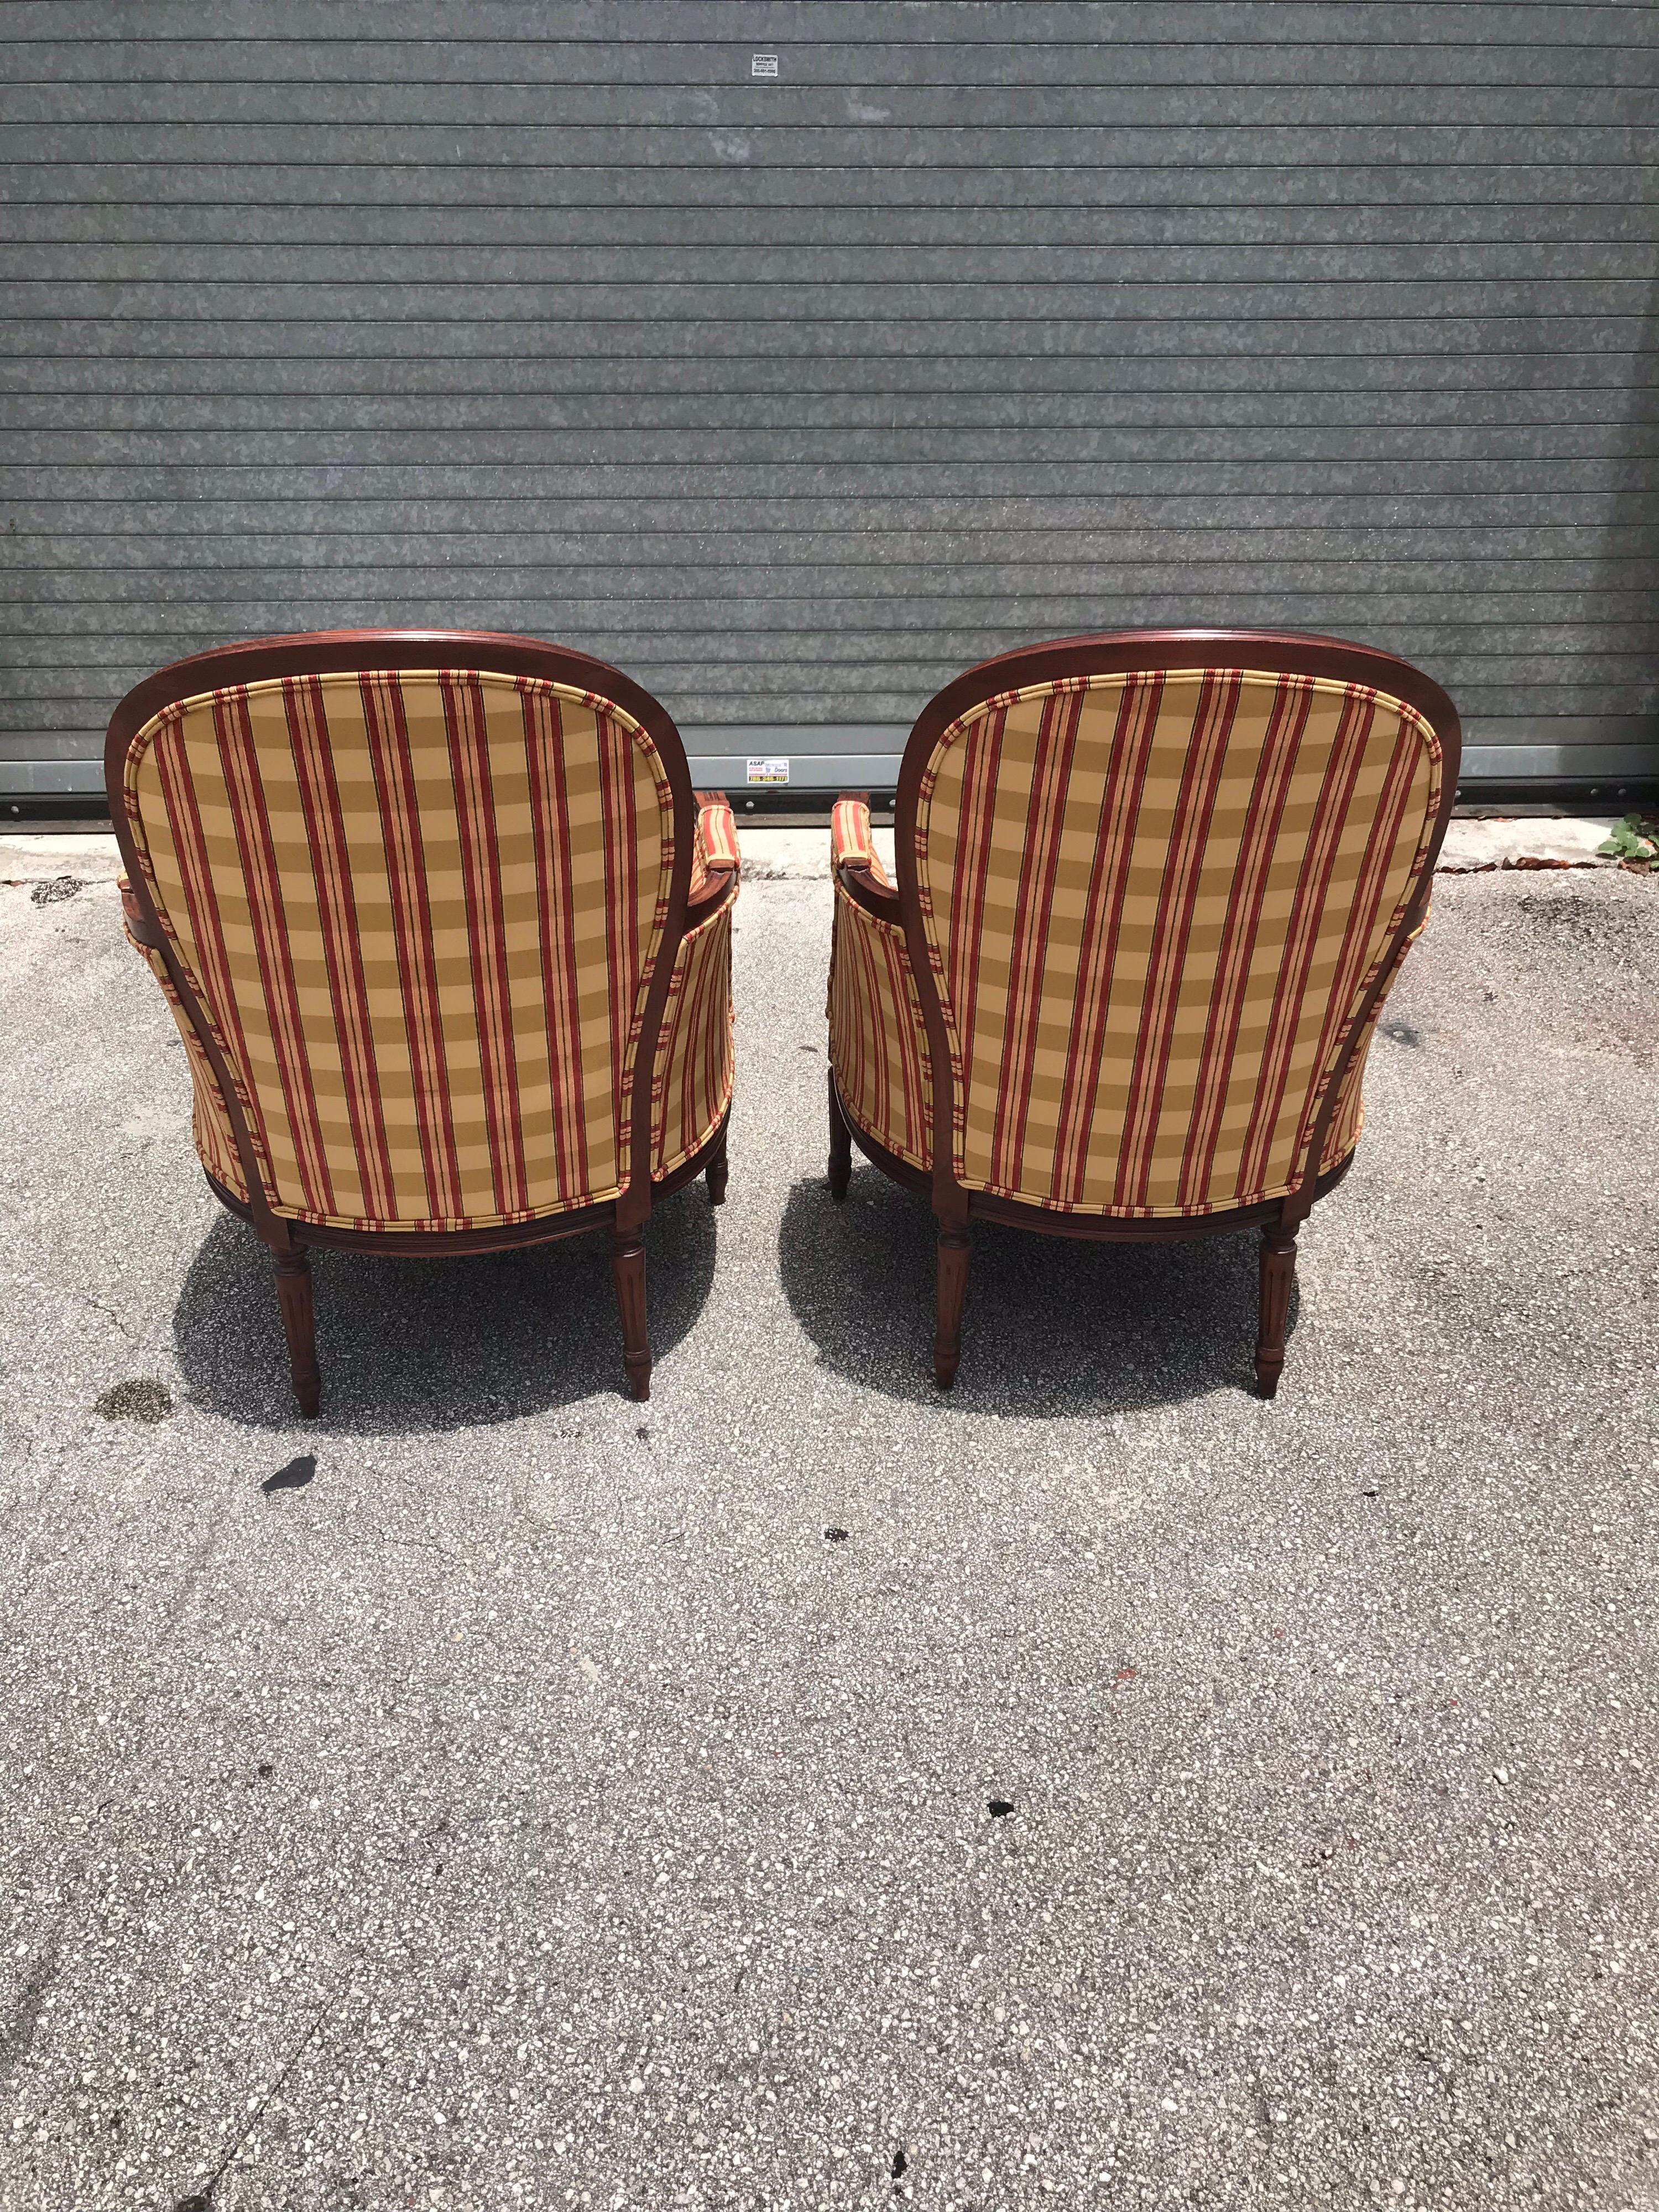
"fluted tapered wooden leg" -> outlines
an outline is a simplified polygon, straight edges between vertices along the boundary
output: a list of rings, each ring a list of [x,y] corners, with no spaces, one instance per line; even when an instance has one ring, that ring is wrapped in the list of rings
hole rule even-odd
[[[287,1249],[275,1249],[272,1254],[277,1296],[289,1354],[292,1389],[301,1413],[306,1419],[316,1416],[319,1409],[320,1376],[315,1353],[313,1284],[309,1255],[302,1246],[291,1243]]]
[[[613,1231],[611,1240],[611,1266],[623,1339],[625,1370],[629,1395],[637,1401],[649,1399],[652,1361],[647,1325],[645,1255],[641,1230],[634,1229]]]
[[[838,1097],[833,1070],[829,1078],[830,1147],[828,1166],[829,1186],[833,1199],[837,1202],[844,1200],[849,1186],[852,1158],[852,1141],[850,1129]]]
[[[937,1242],[937,1317],[933,1362],[934,1376],[939,1388],[948,1390],[954,1385],[960,1358],[961,1329],[970,1251],[969,1232],[964,1226],[941,1226]]]
[[[1265,1401],[1274,1397],[1284,1364],[1288,1310],[1294,1276],[1297,1224],[1287,1228],[1270,1223],[1262,1227],[1260,1258],[1259,1322],[1255,1362],[1255,1393]]]
[[[726,1136],[723,1133],[717,1151],[710,1159],[705,1171],[710,1205],[719,1206],[726,1201],[728,1179],[728,1162]]]

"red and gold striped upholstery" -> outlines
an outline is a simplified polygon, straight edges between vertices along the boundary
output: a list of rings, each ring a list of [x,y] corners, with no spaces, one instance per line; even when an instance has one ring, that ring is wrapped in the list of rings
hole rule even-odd
[[[1426,927],[1426,914],[1401,948],[1343,1075],[1336,1104],[1323,1146],[1320,1165],[1321,1173],[1338,1164],[1353,1151],[1364,1124],[1363,1085],[1369,1054],[1383,1007],[1395,986],[1407,955]]]
[[[697,898],[706,886],[711,871],[738,869],[739,860],[735,821],[731,805],[722,793],[706,792],[697,793],[699,810],[696,823],[693,876],[690,896]]]
[[[671,785],[653,741],[614,701],[539,678],[459,669],[330,674],[239,685],[169,705],[132,739],[124,775],[126,811],[150,895],[233,1077],[273,1211],[289,1218],[357,1229],[456,1230],[517,1223],[610,1200],[625,1186],[636,1048],[649,981],[661,951],[675,848]],[[667,1146],[730,1091],[729,1000],[721,959],[689,942],[677,950],[675,1045],[659,1052],[654,1079],[670,1113]],[[197,1087],[197,1144],[210,1173],[246,1196],[213,1074],[183,1018]],[[729,932],[729,907],[704,929]]]
[[[1365,687],[1294,675],[1223,668],[1067,678],[987,700],[941,733],[921,780],[914,859],[922,921],[949,1036],[954,1085],[953,1169],[963,1187],[1054,1208],[1133,1218],[1203,1214],[1272,1200],[1297,1187],[1324,1091],[1358,1008],[1421,879],[1441,791],[1438,740],[1414,708]],[[927,1094],[926,1032],[901,1017],[902,933],[861,915],[884,939],[889,973],[852,957],[854,905],[838,895],[830,1049],[847,1109],[879,1142],[925,1166],[932,1155],[908,1102]],[[1335,1166],[1358,1140],[1366,1036],[1350,1066],[1319,1165]],[[880,1083],[862,1073],[884,1058]]]
[[[870,915],[848,895],[840,874],[843,862],[866,869],[880,883],[888,880],[870,836],[869,809],[862,801],[842,800],[832,811],[831,853],[836,895],[828,1010],[831,1060],[838,1091],[851,1117],[885,1147],[912,1164],[924,1169],[930,1164],[932,1096],[927,1040],[902,927]]]
[[[653,1175],[660,1178],[679,1166],[711,1138],[731,1102],[733,1079],[733,1028],[731,992],[732,927],[738,860],[734,818],[724,795],[702,793],[696,824],[691,895],[701,898],[713,889],[719,871],[729,871],[731,890],[714,913],[686,931],[677,959],[659,1042],[653,1081]]]
[[[173,985],[160,952],[139,941],[128,927],[128,940],[145,959],[161,987],[183,1039],[191,1078],[193,1097],[192,1132],[197,1149],[204,1165],[218,1182],[245,1200],[248,1195],[233,1128],[216,1075]]]

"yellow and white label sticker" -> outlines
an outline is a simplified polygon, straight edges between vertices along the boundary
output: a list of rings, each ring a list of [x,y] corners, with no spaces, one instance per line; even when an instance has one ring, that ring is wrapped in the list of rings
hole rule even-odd
[[[790,765],[788,758],[763,758],[750,757],[747,760],[747,782],[750,786],[763,785],[787,785],[790,779]]]

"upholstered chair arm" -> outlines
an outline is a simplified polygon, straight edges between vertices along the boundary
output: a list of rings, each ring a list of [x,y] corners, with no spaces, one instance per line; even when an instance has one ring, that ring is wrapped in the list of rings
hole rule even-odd
[[[831,872],[837,884],[862,909],[884,921],[896,923],[900,915],[897,893],[888,878],[872,839],[867,793],[842,793],[831,811]]]
[[[675,959],[658,1048],[653,1091],[653,1175],[659,1179],[672,1172],[711,1141],[731,1103],[733,1073],[731,971],[733,912],[739,879],[739,857],[732,810],[722,793],[697,793],[699,806],[685,930]]]
[[[1356,1146],[1364,1124],[1363,1086],[1370,1051],[1384,1008],[1407,957],[1426,927],[1429,905],[1425,896],[1419,918],[1399,949],[1347,1064],[1340,1090],[1326,1135],[1316,1171],[1324,1174],[1340,1164]]]
[[[144,915],[129,878],[123,872],[118,879],[126,936],[140,950],[160,951],[163,941],[159,927]]]
[[[735,895],[740,872],[740,858],[732,811],[723,793],[702,792],[696,794],[699,810],[696,826],[692,874],[686,921],[688,931],[708,918]]]
[[[145,916],[128,876],[118,877],[126,937],[150,969],[163,994],[185,1049],[194,1095],[193,1127],[198,1151],[204,1164],[220,1184],[244,1200],[248,1195],[238,1146],[216,1073],[173,982],[162,955],[163,936],[155,923]]]
[[[931,1088],[927,1040],[908,954],[897,897],[871,841],[868,801],[862,794],[844,795],[832,812],[831,847],[835,908],[828,1002],[831,1069],[842,1110],[856,1127],[908,1164],[925,1169],[931,1155]]]

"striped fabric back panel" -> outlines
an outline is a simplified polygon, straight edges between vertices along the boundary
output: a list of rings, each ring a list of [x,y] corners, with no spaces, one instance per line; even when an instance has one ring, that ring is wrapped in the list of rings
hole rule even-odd
[[[1058,1208],[1133,1218],[1208,1212],[1274,1198],[1296,1187],[1324,1089],[1355,1011],[1420,879],[1441,789],[1438,741],[1413,708],[1359,685],[1240,670],[1189,670],[1070,679],[993,698],[945,732],[920,788],[915,857],[923,921],[950,1041],[955,1085],[955,1172],[965,1187]]]
[[[542,680],[460,670],[337,674],[237,686],[171,705],[133,738],[125,773],[126,807],[152,895],[235,1078],[276,1212],[341,1226],[443,1230],[514,1223],[609,1199],[625,1183],[634,1060],[646,994],[665,925],[673,854],[672,801],[665,768],[650,738],[613,702]]]

